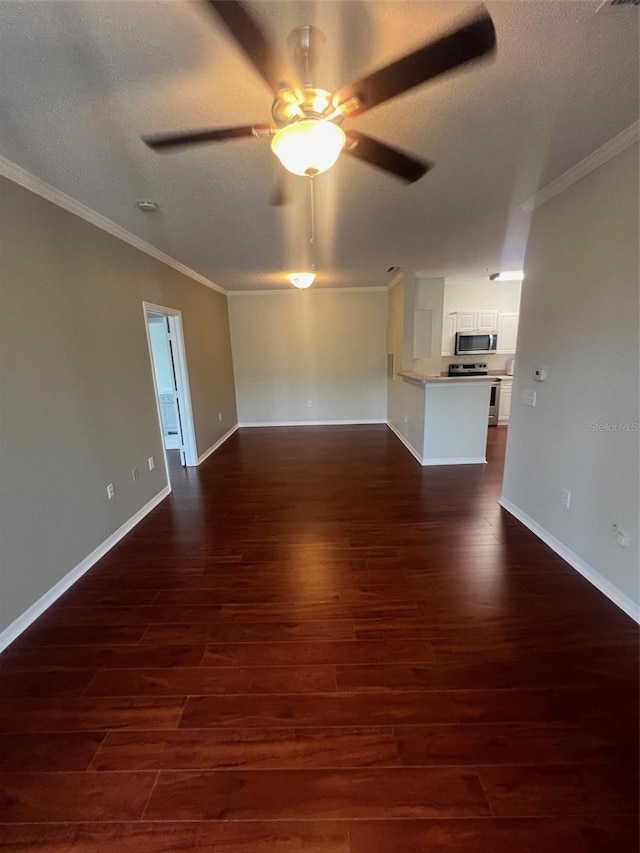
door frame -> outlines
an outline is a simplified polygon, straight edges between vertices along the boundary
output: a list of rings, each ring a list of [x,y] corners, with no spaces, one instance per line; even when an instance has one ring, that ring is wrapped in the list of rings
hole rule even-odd
[[[172,347],[178,399],[179,399],[181,423],[186,466],[194,467],[199,464],[196,442],[185,346],[182,322],[182,314],[180,310],[144,301],[142,305],[144,322],[156,403],[158,422],[168,482],[169,482],[169,471],[159,399],[148,321],[148,313],[162,314],[168,318],[170,331],[174,347]]]

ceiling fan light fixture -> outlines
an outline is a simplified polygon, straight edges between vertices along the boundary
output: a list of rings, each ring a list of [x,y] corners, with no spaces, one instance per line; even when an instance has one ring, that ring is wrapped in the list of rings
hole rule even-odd
[[[341,128],[331,122],[314,119],[305,119],[285,126],[275,133],[270,147],[286,169],[296,175],[312,177],[326,171],[335,164],[346,141],[345,135]]]
[[[507,271],[490,274],[489,279],[492,281],[522,281],[524,278],[524,272],[521,270],[510,270],[512,271]]]
[[[288,279],[293,286],[299,289],[306,289],[310,287],[315,279],[316,273],[302,272],[294,273],[287,276]]]

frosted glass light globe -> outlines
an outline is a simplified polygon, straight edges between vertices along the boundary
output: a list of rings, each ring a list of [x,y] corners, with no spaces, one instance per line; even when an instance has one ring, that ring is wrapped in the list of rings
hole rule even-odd
[[[309,273],[301,272],[299,273],[294,273],[288,276],[289,281],[294,286],[300,289],[305,289],[311,286],[316,276],[314,273]]]
[[[314,119],[305,119],[282,127],[274,136],[271,143],[271,148],[286,169],[296,175],[311,177],[326,171],[335,164],[346,141],[345,135],[341,128],[331,122]]]

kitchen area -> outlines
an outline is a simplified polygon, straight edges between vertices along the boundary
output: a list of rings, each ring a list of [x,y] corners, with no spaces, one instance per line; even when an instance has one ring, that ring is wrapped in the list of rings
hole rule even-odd
[[[521,280],[497,281],[484,277],[451,280],[427,278],[404,273],[391,286],[388,337],[388,421],[391,428],[422,465],[485,463],[487,428],[508,426],[509,420],[518,328]]]

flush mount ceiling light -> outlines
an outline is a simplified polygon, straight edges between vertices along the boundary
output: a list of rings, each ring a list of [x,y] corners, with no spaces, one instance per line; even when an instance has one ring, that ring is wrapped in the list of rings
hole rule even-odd
[[[315,279],[316,275],[315,273],[301,272],[293,273],[287,276],[288,279],[293,286],[299,289],[306,289],[310,287]]]
[[[492,281],[522,281],[524,277],[524,272],[521,270],[517,271],[507,271],[490,274],[489,279]]]
[[[271,143],[271,148],[286,169],[295,175],[312,177],[326,171],[335,164],[346,141],[345,134],[341,128],[331,122],[312,118],[298,121],[281,128],[274,136]]]

